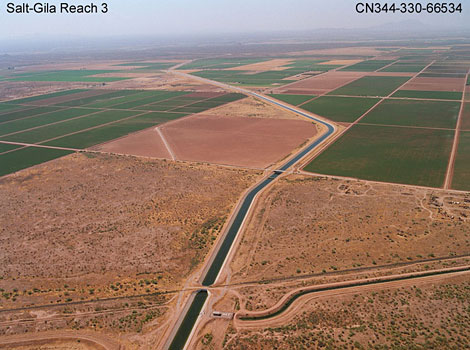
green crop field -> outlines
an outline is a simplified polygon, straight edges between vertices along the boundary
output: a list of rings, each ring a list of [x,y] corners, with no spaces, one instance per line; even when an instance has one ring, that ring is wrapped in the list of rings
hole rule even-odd
[[[115,121],[135,115],[139,114],[141,112],[133,111],[105,111],[81,118],[65,121],[61,123],[43,126],[43,127],[10,135],[11,136],[2,137],[1,140],[11,141],[15,142],[36,143],[45,141],[63,135],[76,132],[85,129],[98,126],[107,123]]]
[[[135,94],[138,92],[134,90],[120,90],[118,91],[112,91],[102,94],[81,98],[59,103],[56,105],[71,107],[76,107],[90,104],[96,102],[101,101],[105,101],[114,98],[116,98]]]
[[[339,70],[346,71],[353,71],[368,72],[372,72],[384,67],[392,63],[394,61],[392,60],[370,60],[368,61],[363,61],[347,67],[341,69]]]
[[[129,78],[121,77],[95,77],[94,75],[109,73],[118,73],[121,71],[109,70],[63,70],[61,71],[33,72],[29,73],[22,73],[13,75],[7,80],[16,81],[49,81],[72,82],[109,82],[123,80]]]
[[[464,102],[464,107],[463,112],[461,118],[461,129],[470,131],[470,102],[466,102],[465,104]]]
[[[341,95],[364,96],[387,96],[411,78],[407,77],[400,77],[378,76],[367,76],[352,82],[327,94],[330,95]]]
[[[71,108],[73,109],[69,109],[52,112],[35,117],[31,118],[21,119],[14,120],[0,125],[0,137],[10,133],[16,132],[45,125],[52,123],[55,123],[82,116],[100,111],[96,109],[92,109],[84,108],[77,109]]]
[[[326,96],[322,96],[317,99],[300,106],[304,109],[337,122],[353,122],[379,101],[377,98],[366,98],[346,97]]]
[[[10,144],[0,143],[0,153],[1,153],[7,152],[21,147],[23,146],[18,145],[14,145]]]
[[[72,152],[63,150],[39,148],[37,147],[29,147],[25,148],[22,148],[13,152],[8,153],[0,155],[0,176],[15,172],[19,170],[39,164],[72,153]]]
[[[426,67],[427,64],[425,63],[402,62],[396,62],[390,66],[385,68],[380,71],[383,72],[406,72],[417,73],[419,72]]]
[[[424,99],[436,99],[457,100],[461,100],[462,96],[462,92],[438,91],[429,91],[407,90],[399,90],[391,97],[413,98]]]
[[[296,106],[309,100],[315,97],[314,95],[301,95],[281,94],[271,94],[268,96],[271,96],[277,99]]]
[[[98,128],[81,132],[44,143],[46,144],[44,145],[65,147],[82,149],[124,136],[130,133],[145,129],[167,121],[181,118],[187,114],[167,113],[151,113],[153,112],[141,115],[134,118],[124,120]]]
[[[396,100],[388,99],[381,103],[361,120],[361,123],[381,124],[388,125],[417,126],[422,127],[445,128],[451,129],[455,128],[460,108],[460,103],[451,101],[432,101],[410,100]]]
[[[470,191],[470,131],[462,131],[460,134],[458,149],[455,162],[454,169],[452,184],[452,188],[459,190],[463,190]]]
[[[17,105],[4,103],[0,103],[0,116],[3,114],[16,110],[21,109],[27,109],[32,107],[30,107]]]
[[[268,60],[268,58],[213,58],[209,59],[200,59],[186,64],[178,68],[183,70],[187,69],[209,69],[232,68],[244,65],[261,62]]]
[[[49,106],[47,107],[34,107],[30,109],[21,110],[15,111],[13,111],[9,113],[5,113],[0,115],[0,123],[1,123],[22,118],[27,118],[32,117],[36,115],[50,112],[60,110],[60,107],[53,107]]]
[[[177,64],[177,62],[132,62],[128,63],[118,64],[114,66],[134,67],[138,67],[137,70],[162,70],[167,69]]]
[[[178,96],[186,93],[177,93],[169,95],[164,92],[152,91],[141,91],[133,94],[127,95],[125,96],[112,98],[94,102],[86,105],[86,107],[99,108],[116,108],[113,106],[119,105],[125,103],[137,101],[146,98],[154,97],[156,102],[169,97],[167,96]]]
[[[443,130],[423,129],[361,125],[355,125],[348,132],[329,148],[306,166],[305,170],[316,173],[352,177],[371,180],[436,187],[442,187],[454,136],[454,131]]]

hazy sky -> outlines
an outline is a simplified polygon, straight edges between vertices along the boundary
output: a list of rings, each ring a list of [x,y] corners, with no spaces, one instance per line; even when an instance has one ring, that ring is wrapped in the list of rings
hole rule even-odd
[[[264,31],[306,30],[318,28],[341,28],[364,27],[409,19],[417,19],[424,23],[453,26],[470,27],[470,0],[456,1],[463,3],[463,14],[445,15],[404,15],[398,14],[378,15],[374,14],[360,15],[355,13],[355,5],[358,0],[107,0],[109,9],[107,14],[82,15],[46,14],[8,14],[6,10],[9,0],[0,0],[1,5],[0,20],[0,39],[53,35],[96,36],[121,35],[164,35],[173,34],[180,35],[195,34],[242,33]],[[70,3],[85,4],[90,2],[70,0]],[[57,4],[61,1],[49,1],[53,4]],[[101,4],[102,0],[94,3]],[[403,0],[397,0],[398,4]]]

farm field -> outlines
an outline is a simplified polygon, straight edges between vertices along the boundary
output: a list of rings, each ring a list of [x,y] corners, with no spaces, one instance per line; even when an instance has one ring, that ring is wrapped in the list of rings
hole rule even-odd
[[[356,72],[330,71],[323,74],[304,79],[288,85],[274,89],[274,93],[299,94],[312,94],[314,95],[323,94],[362,77],[366,73]]]
[[[470,131],[470,104],[469,102],[465,102],[464,104],[462,117],[461,124],[461,129],[463,130]]]
[[[390,127],[371,125],[355,125],[341,138],[306,166],[305,170],[316,173],[353,177],[371,180],[436,187],[442,187],[454,136],[454,130],[443,130]]]
[[[378,76],[365,76],[349,84],[332,91],[327,94],[330,95],[341,95],[364,96],[387,96],[403,84],[410,78],[406,77]]]
[[[305,95],[285,94],[271,94],[270,96],[287,103],[297,106],[300,104],[304,103],[309,100],[315,97],[315,95]]]
[[[394,63],[391,65],[380,70],[380,72],[408,72],[417,73],[419,72],[426,67],[427,63],[423,63],[404,61],[406,62],[401,61]]]
[[[336,64],[328,64],[325,60],[307,59],[296,59],[290,60],[276,69],[263,70],[259,71],[245,70],[249,67],[264,61],[248,60],[243,60],[239,61],[235,58],[226,60],[222,59],[207,62],[203,60],[181,66],[179,69],[203,69],[191,73],[193,75],[226,83],[245,86],[276,86],[283,85],[294,82],[305,75],[303,78],[312,76],[343,66]],[[236,66],[239,69],[235,70]]]
[[[190,118],[181,119],[161,126],[160,131],[172,151],[174,159],[198,162],[205,162],[246,167],[264,168],[276,162],[290,154],[292,150],[316,135],[317,131],[316,125],[310,122],[299,120],[245,117],[220,117],[215,110],[212,115],[199,114]],[[156,130],[149,130],[108,143],[97,148],[103,151],[111,151],[119,153],[171,158],[166,146],[159,141],[160,138]]]
[[[462,96],[462,92],[442,91],[431,91],[409,90],[400,90],[394,93],[392,97],[416,98],[419,99],[435,99],[456,100],[461,100]]]
[[[413,126],[439,128],[455,129],[458,116],[460,109],[460,102],[431,101],[399,100],[388,99],[382,102],[362,119],[361,123],[392,125]]]
[[[393,60],[367,60],[369,61],[365,61],[340,69],[343,71],[348,71],[367,72],[372,72],[380,69],[394,62]]]
[[[452,188],[459,190],[463,190],[470,191],[470,131],[461,131],[460,134],[458,147],[453,176]]]
[[[83,149],[190,114],[207,110],[244,97],[240,94],[232,94],[209,92],[155,91],[123,90],[75,90],[70,92],[62,92],[5,102],[9,105],[24,109],[6,111],[0,115],[0,144],[4,141],[31,144],[40,144],[53,147],[63,147],[75,149]],[[26,149],[4,146],[5,150],[0,153],[1,176],[60,156],[69,152],[67,151],[41,148],[37,150]],[[32,156],[19,157],[23,154],[37,153],[38,157]]]
[[[353,122],[379,101],[379,99],[375,98],[340,97],[334,96],[322,96],[317,99],[302,105],[301,108],[310,112],[312,112],[337,122],[344,122],[349,123]]]
[[[119,71],[111,70],[64,70],[60,71],[33,72],[29,73],[19,73],[11,76],[8,80],[15,81],[52,81],[75,82],[109,82],[127,79],[128,78],[122,77],[105,77],[101,76],[99,77],[95,76],[108,73],[119,73]]]

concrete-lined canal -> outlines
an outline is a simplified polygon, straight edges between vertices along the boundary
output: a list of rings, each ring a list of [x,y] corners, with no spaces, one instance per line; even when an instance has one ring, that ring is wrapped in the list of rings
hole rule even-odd
[[[227,230],[222,242],[217,249],[215,256],[210,265],[202,277],[202,286],[209,286],[215,283],[246,216],[255,197],[258,193],[276,179],[280,174],[280,172],[273,172],[269,177],[265,179],[248,192],[238,209],[233,220]],[[208,296],[207,291],[201,289],[196,296],[193,301],[177,331],[168,350],[179,350],[184,349],[193,328],[198,318],[200,312]],[[277,105],[283,108],[301,115],[327,127],[327,132],[314,141],[279,168],[279,170],[285,171],[297,162],[336,131],[334,126],[324,121],[311,116],[299,110],[290,107],[271,99],[253,92],[241,89],[236,89],[245,93]]]

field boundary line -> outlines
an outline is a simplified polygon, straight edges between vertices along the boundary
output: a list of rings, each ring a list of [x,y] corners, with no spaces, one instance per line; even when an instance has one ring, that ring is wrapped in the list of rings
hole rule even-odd
[[[159,126],[158,126],[153,130],[156,130],[158,134],[163,142],[166,148],[166,149],[170,156],[173,161],[177,160],[171,148],[161,130]]]
[[[437,130],[441,130],[452,131],[456,129],[451,128],[428,127],[424,126],[416,126],[400,125],[386,124],[366,123],[360,123],[362,122],[356,124],[361,125],[377,126],[390,127],[408,128],[417,129],[424,129]]]
[[[6,124],[12,122],[19,120],[22,120],[36,117],[37,116],[41,116],[45,114],[63,111],[70,109],[70,107],[58,107],[58,109],[54,111],[50,111],[28,116],[10,120],[0,122],[0,125]],[[37,108],[40,107],[51,107],[49,106],[33,106]],[[24,110],[19,110],[22,111],[27,111],[30,109],[26,109]]]
[[[0,138],[22,133],[23,132],[25,132],[45,127],[62,123],[69,121],[78,119],[88,117],[91,115],[99,113],[105,111],[98,110],[98,111],[71,118],[58,121],[30,128],[17,131],[6,134],[0,135]]]
[[[24,147],[17,149],[15,149],[1,153],[0,155],[7,153],[8,153],[22,149],[29,147],[46,148],[51,149],[64,150],[68,151],[79,152],[83,151],[83,149],[69,148],[68,147],[52,146],[36,144],[25,143],[21,142],[16,142],[4,141],[0,140],[0,144],[8,144],[15,145],[24,146]]]
[[[401,186],[409,188],[418,189],[423,189],[436,191],[447,191],[451,192],[456,193],[468,194],[469,192],[464,190],[446,189],[439,187],[432,187],[420,185],[407,184],[403,183],[378,181],[376,180],[363,179],[338,175],[334,175],[324,174],[300,170],[296,173],[302,175],[316,177],[321,177],[335,179],[354,181],[361,181],[373,184]]]
[[[393,95],[397,91],[401,89],[406,83],[410,81],[416,77],[424,71],[436,61],[434,60],[421,70],[421,71],[416,73],[415,75],[411,77],[399,86],[388,95],[382,98],[352,123],[343,130],[338,133],[336,137],[331,140],[323,148],[316,152],[309,158],[304,161],[300,166],[300,168],[304,168],[307,164],[311,162],[320,155],[339,139],[349,131],[353,126],[357,124],[366,116],[379,105],[389,97]]]
[[[466,85],[469,74],[468,71],[464,80],[464,85],[459,113],[457,121],[452,149],[449,159],[448,165],[444,182],[443,186],[446,190],[451,187],[453,178],[454,168],[457,152],[458,147],[461,128],[461,124],[465,103],[465,97]]]
[[[457,103],[461,101],[460,100],[446,99],[442,99],[422,98],[402,97],[396,97],[390,96],[391,97],[382,96],[370,96],[350,95],[336,95],[332,94],[326,96],[330,96],[334,97],[355,98],[383,98],[391,100],[408,100],[415,101],[413,100],[422,101],[430,101],[449,102],[453,102]]]
[[[83,132],[92,130],[96,129],[116,123],[138,117],[145,114],[150,113],[148,112],[142,112],[144,113],[139,113],[135,115],[128,117],[109,122],[98,125],[93,127],[87,128],[70,133],[62,135],[49,139],[38,142],[35,144],[39,145],[62,138],[63,137],[69,136]],[[83,149],[78,149],[81,150],[85,150]]]

